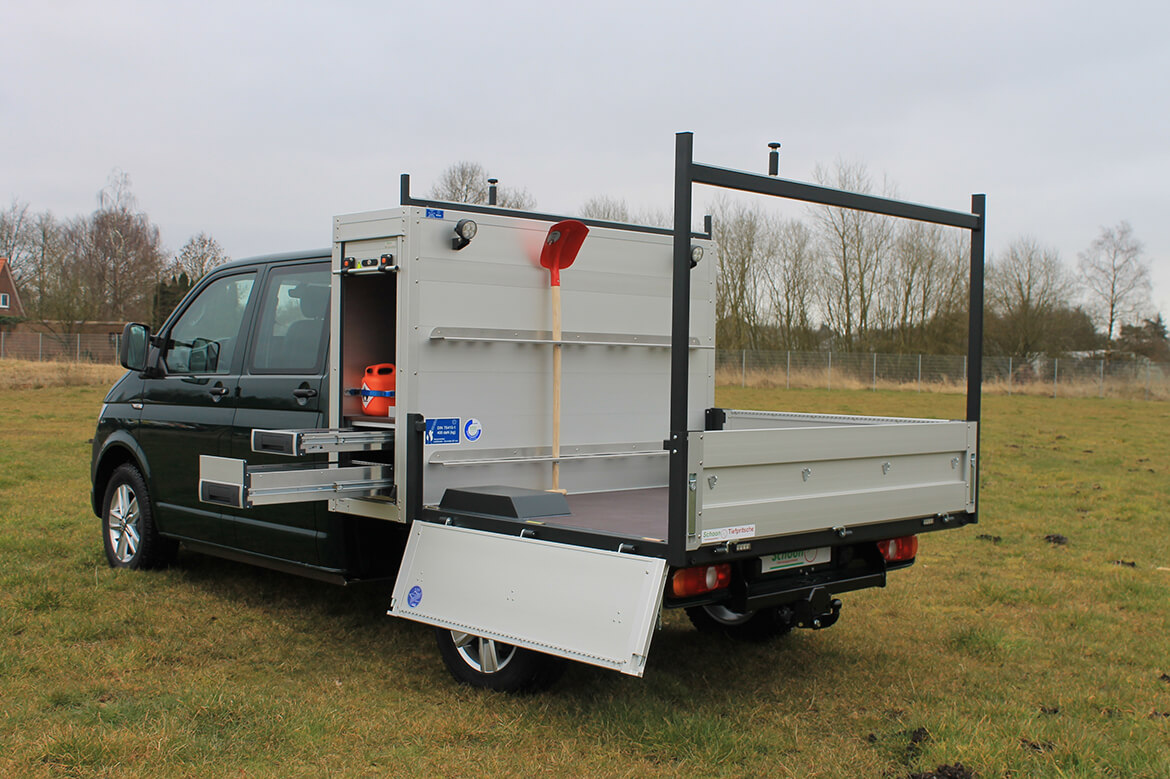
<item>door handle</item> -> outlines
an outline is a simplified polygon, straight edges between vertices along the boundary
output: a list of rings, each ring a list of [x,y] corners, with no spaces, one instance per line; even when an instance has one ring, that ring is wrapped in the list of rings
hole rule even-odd
[[[226,396],[229,392],[228,388],[221,385],[214,386],[207,391],[213,396],[213,399],[218,401],[222,397]]]
[[[293,396],[300,399],[306,399],[316,397],[318,393],[317,389],[307,388],[300,388],[293,390]]]

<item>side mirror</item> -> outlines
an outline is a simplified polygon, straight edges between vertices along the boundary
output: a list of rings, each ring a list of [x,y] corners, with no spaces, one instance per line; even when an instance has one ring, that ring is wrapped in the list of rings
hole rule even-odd
[[[213,373],[217,371],[220,348],[220,343],[204,338],[198,337],[193,340],[190,348],[188,370],[193,373]]]
[[[130,323],[125,326],[122,335],[119,353],[119,362],[125,368],[132,371],[141,372],[145,371],[150,335],[150,328],[144,324]]]

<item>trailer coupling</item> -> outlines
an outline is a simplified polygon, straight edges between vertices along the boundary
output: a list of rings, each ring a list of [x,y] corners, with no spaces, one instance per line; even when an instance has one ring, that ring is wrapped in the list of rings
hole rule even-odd
[[[828,590],[822,587],[813,587],[805,598],[794,602],[780,608],[781,613],[788,612],[787,616],[791,624],[797,627],[817,630],[829,627],[836,623],[839,618],[842,605],[841,599],[832,597]]]

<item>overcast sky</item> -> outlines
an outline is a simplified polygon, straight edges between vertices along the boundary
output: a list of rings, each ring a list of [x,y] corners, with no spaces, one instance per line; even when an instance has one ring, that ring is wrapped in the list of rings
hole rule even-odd
[[[177,251],[194,232],[209,231],[233,257],[329,245],[332,215],[397,206],[399,173],[411,172],[415,192],[425,194],[443,168],[460,159],[479,161],[504,184],[526,187],[543,210],[570,214],[595,194],[623,198],[633,207],[667,207],[671,200],[675,131],[694,130],[697,161],[765,172],[768,141],[783,142],[782,176],[808,181],[816,163],[863,162],[875,177],[889,176],[904,199],[967,210],[973,192],[988,193],[989,247],[993,253],[1023,233],[1057,249],[1070,269],[1103,225],[1129,220],[1153,264],[1155,306],[1170,315],[1170,44],[1170,4],[1150,2],[776,2],[421,2],[61,2],[7,3],[0,17],[6,32],[0,56],[0,195],[64,217],[90,212],[112,169],[127,171],[141,208],[160,226],[166,247]],[[698,191],[696,214],[713,193]]]

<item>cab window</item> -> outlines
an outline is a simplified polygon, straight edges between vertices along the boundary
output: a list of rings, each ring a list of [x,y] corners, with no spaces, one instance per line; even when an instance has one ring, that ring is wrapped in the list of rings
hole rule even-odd
[[[233,357],[239,342],[241,327],[255,279],[255,272],[223,277],[210,282],[188,306],[170,330],[165,362],[168,373],[223,374],[230,372]]]
[[[252,373],[319,373],[322,369],[328,338],[330,287],[328,264],[321,265],[278,268],[270,272],[263,297],[259,300],[260,308],[250,363]]]

